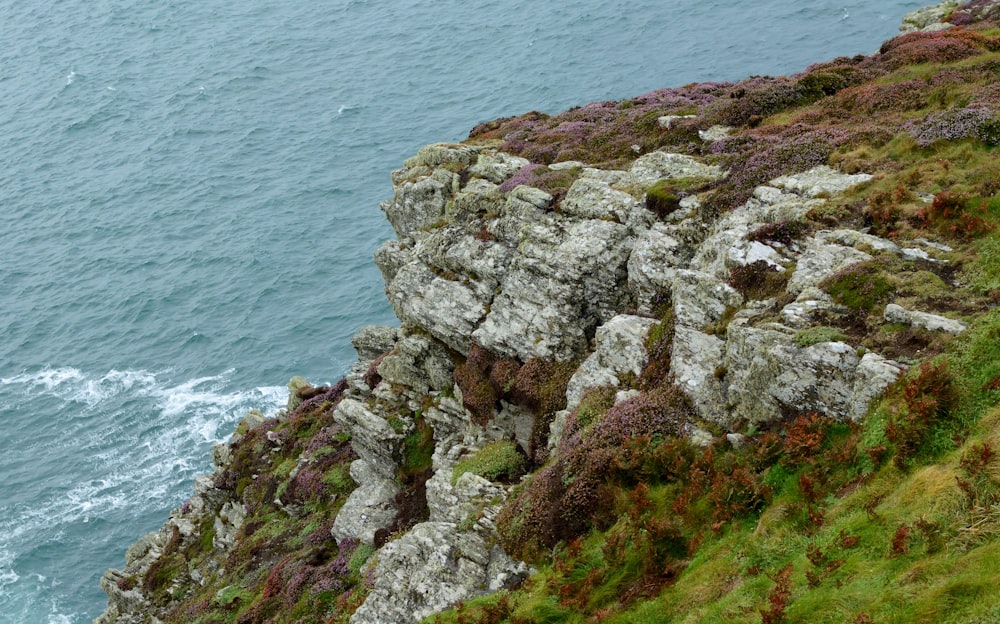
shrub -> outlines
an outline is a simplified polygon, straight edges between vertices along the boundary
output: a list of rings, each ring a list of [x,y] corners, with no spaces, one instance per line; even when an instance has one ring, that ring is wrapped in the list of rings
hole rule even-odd
[[[781,271],[770,263],[764,260],[759,260],[746,265],[735,267],[731,270],[728,284],[749,299],[764,299],[782,292],[790,276],[789,271]]]
[[[766,117],[789,107],[808,101],[815,92],[809,88],[804,88],[792,79],[783,77],[777,78],[757,76],[737,83],[729,92],[729,98],[716,100],[706,115],[709,122],[732,126],[746,126],[755,127]]]
[[[968,107],[932,113],[920,120],[908,123],[904,127],[915,138],[918,145],[922,147],[927,147],[938,141],[952,141],[970,138],[980,138],[980,132],[984,125],[987,129],[982,133],[985,139],[992,142],[994,138],[992,129],[995,122],[993,112],[988,109],[980,107]]]
[[[899,112],[917,110],[925,106],[929,86],[927,82],[922,80],[907,80],[888,84],[878,83],[869,83],[843,90],[837,96],[824,103],[823,108],[828,111],[848,110],[855,114],[870,114],[878,112]]]
[[[489,379],[489,371],[498,358],[478,345],[474,344],[470,348],[469,354],[466,360],[455,367],[453,375],[456,384],[462,392],[463,405],[471,414],[475,423],[484,426],[492,420],[495,410],[498,397]]]
[[[974,199],[963,195],[946,191],[941,191],[934,198],[931,204],[920,211],[918,217],[926,226],[937,227],[939,231],[963,238],[974,238],[994,229],[993,224],[988,220],[989,214],[989,205],[985,200],[981,200],[977,203]]]
[[[750,233],[747,237],[748,240],[753,241],[771,243],[777,242],[787,246],[798,240],[810,232],[811,228],[805,221],[781,221],[780,222],[769,224],[762,226]]]
[[[912,459],[920,454],[931,456],[942,450],[939,440],[936,444],[928,444],[935,436],[935,432],[947,426],[946,418],[959,397],[947,361],[924,362],[915,373],[898,381],[891,395],[902,400],[894,403],[889,422],[886,428],[886,436],[895,446],[894,462],[900,467],[904,467]]]
[[[990,43],[988,38],[973,32],[960,30],[956,32],[949,31],[927,32],[915,32],[902,35],[884,43],[874,60],[879,66],[889,69],[895,69],[903,66],[925,63],[946,63],[960,60],[981,54]]]
[[[724,155],[731,161],[730,174],[717,190],[711,202],[720,210],[733,209],[745,202],[752,194],[754,188],[782,175],[801,172],[826,163],[834,148],[849,141],[852,137],[841,131],[819,130],[799,125],[780,128],[772,134],[753,134],[715,142],[712,147],[713,152]]]
[[[521,476],[525,468],[525,457],[519,452],[515,443],[510,441],[496,441],[488,444],[471,456],[463,459],[454,466],[452,474],[452,484],[456,482],[459,476],[467,472],[483,477],[491,481],[499,481],[510,482]]]
[[[544,191],[553,196],[556,204],[565,196],[569,188],[579,175],[579,169],[563,169],[553,170],[544,165],[530,164],[523,167],[510,178],[502,183],[498,189],[502,192],[508,192],[521,185],[530,186]]]

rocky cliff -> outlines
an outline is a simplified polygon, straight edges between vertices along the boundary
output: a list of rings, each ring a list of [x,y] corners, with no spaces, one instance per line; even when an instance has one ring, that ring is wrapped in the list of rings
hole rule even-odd
[[[288,408],[275,420],[249,414],[230,443],[215,449],[215,474],[196,480],[195,495],[160,529],[129,548],[124,571],[109,570],[102,580],[110,605],[96,623],[317,621],[410,624],[479,597],[538,591],[531,578],[555,578],[586,535],[614,536],[623,522],[656,538],[657,571],[639,572],[634,585],[615,585],[617,610],[673,584],[710,537],[781,506],[822,525],[824,505],[862,486],[878,466],[907,465],[929,441],[902,420],[876,434],[861,423],[878,397],[902,395],[911,415],[920,400],[944,400],[949,383],[918,392],[902,390],[905,371],[933,385],[924,358],[946,352],[992,303],[970,253],[990,232],[995,189],[977,173],[993,152],[989,69],[964,107],[991,111],[963,135],[937,138],[965,143],[965,158],[913,146],[938,110],[955,110],[926,96],[902,118],[893,85],[912,78],[911,64],[938,64],[925,81],[996,60],[988,2],[907,17],[907,24],[932,31],[887,43],[880,54],[819,65],[792,79],[753,79],[732,85],[695,85],[621,103],[598,103],[553,119],[534,114],[482,126],[464,143],[427,145],[392,175],[393,195],[382,207],[397,236],[374,255],[401,328],[368,327],[354,337],[359,362],[338,386],[315,389],[300,379],[292,384]],[[600,619],[613,614],[577,595],[611,583],[608,563],[587,585],[570,583],[551,609]],[[950,188],[971,185],[984,207],[980,226],[956,204]],[[942,36],[940,18],[966,14],[978,29]],[[537,621],[521,614],[529,600],[472,621]],[[673,506],[674,513],[630,516],[639,507]],[[780,496],[795,486],[799,512]],[[651,503],[650,488],[672,502]],[[616,537],[637,544],[638,533]]]

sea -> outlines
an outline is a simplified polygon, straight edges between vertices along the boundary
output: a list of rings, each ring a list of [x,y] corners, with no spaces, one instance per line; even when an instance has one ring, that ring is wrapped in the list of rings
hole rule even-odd
[[[663,87],[800,71],[813,61],[874,51],[922,1],[818,0],[813,2],[709,0],[577,0],[573,2],[433,0],[49,0],[38,2],[0,0],[0,622],[10,624],[89,624],[106,606],[98,581],[105,568],[124,566],[124,550],[191,495],[194,476],[210,471],[210,446],[227,439],[237,421],[252,407],[272,414],[285,403],[289,377],[298,374],[317,384],[336,381],[355,359],[349,337],[363,325],[395,323],[371,254],[392,233],[378,206],[392,192],[389,174],[426,142],[462,140],[476,123],[535,110],[553,113],[592,101],[632,97]]]

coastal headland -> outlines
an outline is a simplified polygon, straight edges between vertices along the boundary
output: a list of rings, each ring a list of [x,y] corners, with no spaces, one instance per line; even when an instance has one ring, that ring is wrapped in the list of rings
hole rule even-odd
[[[668,88],[627,100],[593,103],[552,116],[535,112],[480,124],[464,143],[427,145],[392,174],[393,194],[381,207],[397,235],[374,254],[401,327],[365,327],[352,339],[359,359],[343,381],[321,388],[293,378],[287,407],[274,419],[250,412],[227,443],[214,448],[214,473],[196,479],[193,497],[127,551],[125,566],[102,577],[109,607],[95,624],[349,622],[356,624],[575,622],[1000,622],[1000,340],[1000,2],[941,4],[906,16],[903,31],[874,54],[815,63],[796,75]]]

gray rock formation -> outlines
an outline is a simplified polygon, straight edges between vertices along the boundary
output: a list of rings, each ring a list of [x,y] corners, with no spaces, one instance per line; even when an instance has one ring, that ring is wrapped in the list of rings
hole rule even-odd
[[[332,417],[349,432],[356,459],[349,470],[357,485],[334,520],[331,533],[339,541],[352,538],[381,546],[379,531],[397,526],[400,468],[407,460],[406,436],[429,425],[434,446],[426,489],[427,519],[387,542],[368,565],[375,585],[350,621],[354,624],[410,624],[451,605],[522,581],[531,569],[507,556],[497,545],[495,520],[510,487],[469,473],[453,474],[457,463],[496,440],[511,441],[529,453],[536,441],[536,413],[498,399],[492,419],[480,425],[466,409],[453,373],[475,344],[501,357],[581,362],[566,388],[567,406],[551,424],[549,444],[554,453],[567,417],[589,388],[622,386],[622,380],[639,375],[647,360],[647,335],[659,323],[650,314],[673,310],[672,376],[691,399],[701,419],[726,429],[733,421],[764,422],[780,417],[783,409],[812,410],[841,419],[862,418],[870,402],[903,371],[903,366],[840,341],[798,346],[795,333],[817,325],[824,315],[844,312],[817,285],[831,273],[878,253],[933,260],[944,251],[926,244],[910,249],[872,235],[846,230],[822,231],[789,245],[749,239],[757,228],[782,221],[799,220],[837,193],[869,179],[866,175],[845,175],[825,167],[777,179],[757,189],[747,204],[720,216],[703,208],[710,196],[686,196],[677,210],[659,221],[638,199],[658,180],[682,177],[716,180],[725,173],[690,156],[655,152],[640,156],[628,171],[603,171],[572,162],[553,165],[579,175],[558,205],[547,191],[522,185],[503,193],[498,188],[528,162],[486,146],[427,145],[393,174],[394,195],[382,206],[398,237],[375,253],[389,299],[403,327],[364,327],[352,340],[360,358],[347,377],[347,388]],[[212,514],[219,566],[246,518],[243,505],[201,478],[189,506],[130,552],[124,572],[109,571],[102,583],[109,595],[109,609],[99,623],[140,622],[146,598],[130,581],[148,570],[172,534],[196,540],[199,514]],[[789,276],[787,291],[776,298],[753,302],[728,284],[732,269],[762,261]],[[946,330],[956,321],[890,307],[885,318]],[[687,432],[700,444],[713,440],[704,423],[690,423]],[[213,452],[219,467],[232,460],[225,446]],[[637,392],[623,387],[619,401]]]
[[[921,8],[904,15],[902,22],[899,28],[900,32],[905,33],[917,31],[932,31],[948,29],[952,25],[943,22],[960,3],[955,0],[946,0],[939,4]]]
[[[965,322],[937,315],[921,312],[908,310],[896,304],[887,304],[884,313],[885,322],[905,324],[930,331],[939,331],[954,334],[959,334],[965,331],[969,325]]]

